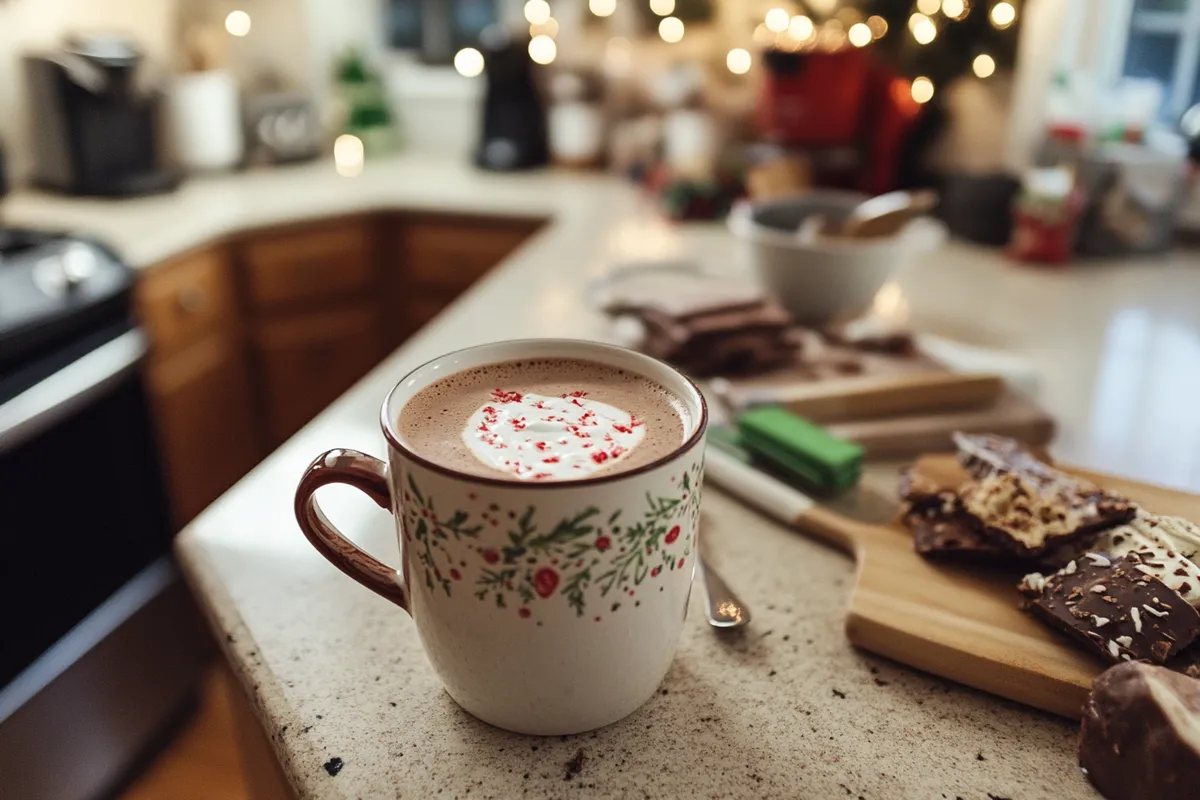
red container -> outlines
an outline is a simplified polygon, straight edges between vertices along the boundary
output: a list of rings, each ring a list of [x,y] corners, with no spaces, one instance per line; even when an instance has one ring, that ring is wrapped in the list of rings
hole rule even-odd
[[[764,54],[764,76],[756,108],[756,121],[762,137],[780,144],[805,147],[823,147],[847,145],[855,142],[860,132],[868,82],[869,63],[864,49],[848,48],[831,52],[789,52],[771,49]]]

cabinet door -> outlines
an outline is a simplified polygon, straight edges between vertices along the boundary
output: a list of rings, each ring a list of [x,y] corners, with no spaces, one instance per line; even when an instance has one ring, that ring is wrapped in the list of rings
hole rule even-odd
[[[366,294],[376,287],[371,230],[366,218],[317,224],[301,229],[259,235],[246,242],[240,249],[247,299],[255,309],[274,311],[284,307],[317,306],[337,298]]]
[[[176,524],[181,527],[248,472],[265,455],[253,413],[253,400],[243,353],[222,336],[211,336],[169,358],[152,364],[147,373],[154,404],[161,450]]]
[[[384,257],[381,261],[384,296],[387,312],[385,318],[389,348],[396,347],[452,301],[475,281],[500,262],[539,228],[542,221],[527,219],[511,219],[429,214],[408,214],[386,218],[381,238]]]
[[[280,444],[350,387],[382,358],[375,307],[371,304],[361,303],[333,311],[307,314],[257,323],[254,336],[263,398],[264,423],[272,446]]]
[[[209,249],[192,253],[146,271],[138,282],[137,295],[139,312],[151,336],[154,359],[166,358],[205,337],[224,330],[236,316],[235,302],[225,250]]]

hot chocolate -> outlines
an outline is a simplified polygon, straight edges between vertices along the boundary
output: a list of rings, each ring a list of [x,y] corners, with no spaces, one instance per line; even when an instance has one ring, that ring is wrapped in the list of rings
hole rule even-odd
[[[566,481],[631,470],[669,455],[683,444],[687,430],[692,427],[685,405],[662,385],[640,375],[591,361],[559,358],[496,363],[470,369],[435,381],[412,397],[399,414],[398,434],[416,454],[454,471],[523,481]]]

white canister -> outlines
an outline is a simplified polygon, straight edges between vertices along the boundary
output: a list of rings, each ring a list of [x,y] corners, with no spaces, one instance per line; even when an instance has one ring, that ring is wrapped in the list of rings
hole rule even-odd
[[[604,140],[604,118],[600,106],[580,101],[570,101],[556,104],[551,107],[548,114],[549,143],[552,156],[557,163],[574,166],[590,165],[599,162],[603,154]]]
[[[716,164],[720,143],[716,122],[711,114],[702,109],[675,109],[666,114],[663,125],[664,160],[675,174],[702,177],[710,176]]]
[[[242,159],[244,144],[237,82],[233,73],[223,70],[179,74],[172,81],[166,94],[167,116],[174,158],[184,169],[196,171],[216,171],[235,168]]]

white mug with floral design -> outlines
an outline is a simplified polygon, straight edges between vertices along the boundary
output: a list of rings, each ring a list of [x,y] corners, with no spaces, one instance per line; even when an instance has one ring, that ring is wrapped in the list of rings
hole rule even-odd
[[[349,576],[410,612],[430,661],[450,696],[464,709],[490,724],[521,733],[551,735],[578,733],[613,723],[637,709],[656,691],[673,658],[684,621],[697,556],[696,541],[707,412],[702,394],[691,381],[658,360],[626,349],[591,342],[549,339],[502,342],[457,351],[419,366],[393,389],[383,404],[381,423],[389,446],[389,463],[352,450],[331,450],[311,462],[298,487],[294,506],[301,529],[318,551]],[[446,375],[493,363],[536,358],[564,358],[598,362],[648,377],[673,393],[686,411],[684,441],[671,453],[643,466],[572,481],[535,482],[470,475],[430,461],[412,450],[396,430],[401,410],[417,392]],[[344,482],[362,490],[397,518],[402,564],[399,572],[363,552],[334,528],[314,500],[317,487]]]

